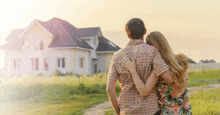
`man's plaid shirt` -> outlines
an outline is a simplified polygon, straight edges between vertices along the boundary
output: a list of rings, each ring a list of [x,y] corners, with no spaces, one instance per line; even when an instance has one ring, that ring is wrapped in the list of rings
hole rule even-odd
[[[146,115],[154,115],[159,109],[157,101],[157,93],[155,89],[151,91],[151,92],[147,97],[143,98],[141,96],[137,90],[134,84],[133,79],[130,72],[124,67],[121,64],[121,60],[124,54],[125,55],[130,59],[132,58],[135,60],[136,64],[136,68],[137,72],[140,77],[140,78],[145,84],[153,68],[155,74],[158,76],[169,69],[167,65],[165,63],[160,54],[156,48],[145,43],[141,40],[130,40],[128,44],[126,46],[115,53],[112,59],[108,75],[108,79],[110,79],[119,80],[121,91],[120,96],[119,103],[121,114],[125,114]]]

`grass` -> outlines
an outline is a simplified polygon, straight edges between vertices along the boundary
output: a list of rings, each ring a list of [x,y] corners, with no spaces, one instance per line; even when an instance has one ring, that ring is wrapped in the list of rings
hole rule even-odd
[[[18,78],[13,78],[1,79],[0,98],[0,114],[19,114],[23,115],[36,114],[49,115],[47,114],[56,115],[79,115],[83,114],[83,110],[90,107],[95,104],[108,100],[107,94],[106,94],[105,90],[107,78],[106,79],[107,74],[95,74],[97,75],[89,76],[85,75],[79,76],[67,76],[63,77],[59,76],[52,77],[44,76],[32,77],[34,76],[26,76]],[[218,83],[220,82],[216,81],[220,79],[220,70],[211,71],[189,71],[189,87],[205,85]],[[197,100],[193,99],[192,105],[198,109],[199,107],[193,103]],[[114,111],[109,111],[105,114],[111,115],[109,114],[114,114]],[[117,92],[121,92],[119,86],[117,83]],[[201,83],[201,79],[205,81]],[[116,94],[119,95],[119,93]]]
[[[190,95],[190,100],[189,100],[192,107],[192,113],[195,115],[220,115],[220,88],[216,89],[210,90],[200,90],[199,93],[194,94]]]
[[[216,89],[208,90],[199,90],[199,92],[195,94],[191,94],[189,99],[192,109],[192,111],[193,115],[220,115],[220,88]],[[109,110],[111,111],[107,111],[106,110],[105,115],[113,115],[115,114],[114,110]]]
[[[202,86],[212,84],[219,84],[220,82],[220,81],[217,80],[220,80],[220,70],[204,70],[198,71],[198,70],[196,71],[190,71],[188,72],[189,78],[189,87]]]
[[[106,75],[108,74],[97,74],[93,76],[88,76],[84,75],[79,77],[74,76],[60,77],[52,77],[38,76],[40,77],[27,76],[19,78],[13,78],[1,79],[2,85],[0,92],[0,103],[9,105],[5,108],[0,109],[0,114],[12,114],[28,114],[26,115],[35,114],[45,115],[49,114],[54,115],[58,114],[63,115],[79,114],[79,115],[83,114],[83,110],[92,106],[92,105],[100,103],[108,100],[108,98],[105,90],[106,88],[106,80],[107,82]],[[120,91],[119,86],[117,83],[117,91]],[[12,110],[10,111],[6,111],[4,110]],[[10,109],[12,108],[17,108],[15,109]]]

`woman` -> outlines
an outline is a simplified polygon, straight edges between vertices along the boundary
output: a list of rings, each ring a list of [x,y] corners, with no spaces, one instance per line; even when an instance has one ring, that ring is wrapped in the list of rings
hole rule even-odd
[[[153,70],[145,84],[141,81],[136,71],[135,66],[136,68],[135,62],[132,58],[132,62],[124,56],[123,58],[122,65],[124,65],[132,74],[133,79],[137,89],[142,97],[144,97],[148,95],[155,86],[156,84],[156,88],[158,92],[158,104],[160,105],[161,113],[163,115],[174,115],[172,114],[181,115],[187,115],[192,114],[191,112],[191,108],[188,100],[189,96],[186,94],[188,94],[187,85],[187,75],[186,71],[188,67],[188,58],[184,55],[182,54],[174,55],[167,41],[163,35],[159,32],[151,32],[147,37],[146,42],[147,44],[155,46],[157,48],[165,62],[167,64],[174,79],[174,85],[170,86],[160,77],[155,75]]]

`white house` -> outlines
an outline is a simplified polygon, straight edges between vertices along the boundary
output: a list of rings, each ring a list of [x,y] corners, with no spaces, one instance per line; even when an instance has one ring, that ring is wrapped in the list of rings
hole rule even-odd
[[[27,28],[23,29],[14,30],[10,33],[6,39],[7,43],[1,46],[0,45],[0,49],[5,50],[5,60],[4,66],[5,72],[7,76],[18,75],[39,75],[37,74],[49,75],[58,70],[62,73],[67,73],[67,72],[80,75],[82,74],[86,74],[90,75],[96,73],[102,73],[107,72],[110,64],[113,53],[120,49],[119,47],[104,37],[99,27],[89,28],[76,28],[66,21],[58,18],[54,18],[46,22],[43,22],[38,20],[34,20]]]

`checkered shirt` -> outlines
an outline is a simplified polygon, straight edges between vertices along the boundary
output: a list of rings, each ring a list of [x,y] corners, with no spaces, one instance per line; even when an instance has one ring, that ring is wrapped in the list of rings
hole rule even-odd
[[[135,86],[133,79],[130,72],[124,67],[122,66],[121,61],[123,55],[126,55],[129,59],[133,58],[135,60],[137,72],[141,80],[145,83],[149,76],[153,68],[155,74],[158,76],[162,75],[161,74],[169,69],[168,66],[167,66],[156,48],[145,43],[141,40],[130,40],[128,44],[126,46],[115,53],[112,59],[112,61],[109,69],[108,78],[109,79],[119,80],[120,88],[121,86],[120,100],[119,98],[120,114],[130,115],[128,114],[143,115],[154,115],[159,109],[159,107],[157,101],[157,94],[155,89],[152,90],[150,94],[146,97],[142,98]]]

